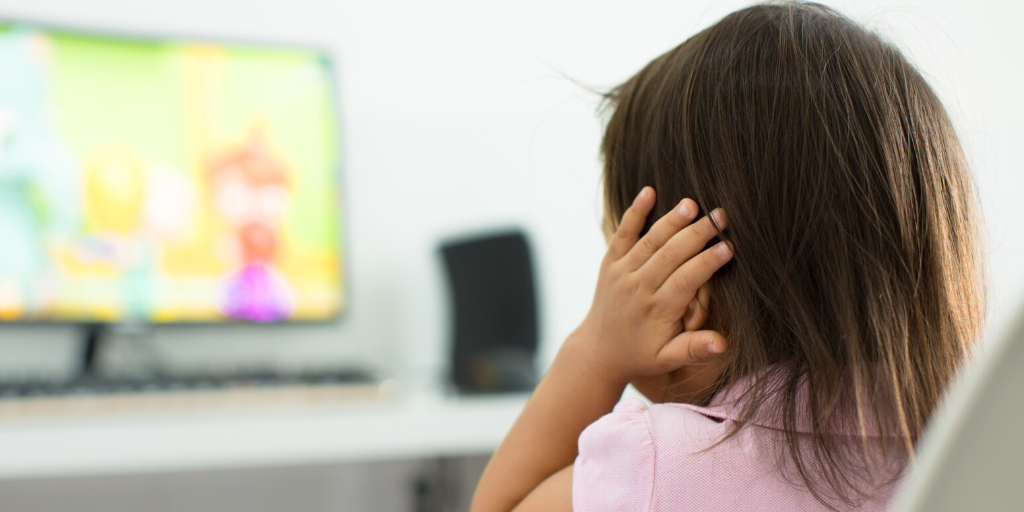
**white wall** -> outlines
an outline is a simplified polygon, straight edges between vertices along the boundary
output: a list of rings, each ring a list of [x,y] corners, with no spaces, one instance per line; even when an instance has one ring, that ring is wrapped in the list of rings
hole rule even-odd
[[[670,1],[620,2],[521,0],[516,2],[444,1],[367,2],[216,0],[0,0],[1,15],[88,28],[232,39],[309,43],[328,47],[338,56],[344,133],[351,310],[337,325],[310,327],[173,328],[156,331],[156,345],[172,363],[193,366],[242,361],[304,366],[363,360],[418,386],[441,367],[446,336],[443,280],[435,249],[438,238],[493,226],[523,225],[531,232],[541,278],[543,361],[548,361],[588,308],[604,243],[599,232],[600,206],[597,99],[565,77],[596,87],[608,87],[623,81],[654,57],[746,2]],[[1024,34],[1017,26],[1024,13],[1019,2],[991,1],[836,2],[836,7],[893,38],[918,64],[950,108],[975,167],[985,213],[991,261],[990,327],[999,331],[1024,293],[1024,211],[1019,195],[1024,189],[1024,157],[1020,148],[1024,104],[1020,96]],[[66,328],[0,329],[4,359],[18,368],[55,371],[69,364],[74,331]]]

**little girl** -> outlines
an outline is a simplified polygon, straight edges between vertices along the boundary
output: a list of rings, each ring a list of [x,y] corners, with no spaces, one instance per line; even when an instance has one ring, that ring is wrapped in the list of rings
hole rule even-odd
[[[756,6],[734,13],[655,60],[607,97],[614,110],[603,141],[607,249],[590,313],[568,339],[479,481],[473,511],[518,511],[885,510],[929,417],[978,335],[983,317],[981,260],[975,200],[969,171],[944,109],[922,77],[894,47],[831,10],[815,4],[782,3]],[[630,381],[656,405],[633,400],[616,403]]]

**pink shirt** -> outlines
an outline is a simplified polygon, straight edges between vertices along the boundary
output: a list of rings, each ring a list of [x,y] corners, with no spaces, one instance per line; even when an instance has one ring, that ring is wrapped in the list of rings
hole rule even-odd
[[[751,511],[824,511],[829,509],[812,496],[797,476],[787,479],[778,465],[778,448],[773,448],[772,440],[779,438],[778,426],[769,421],[757,420],[746,425],[734,437],[711,449],[706,449],[731,431],[740,414],[731,393],[725,398],[721,392],[707,408],[686,404],[657,404],[649,407],[640,400],[632,399],[620,402],[611,413],[591,424],[579,437],[579,454],[574,465],[572,495],[574,512]],[[855,510],[881,511],[886,509],[895,488],[895,482],[879,486],[873,497],[861,503]]]

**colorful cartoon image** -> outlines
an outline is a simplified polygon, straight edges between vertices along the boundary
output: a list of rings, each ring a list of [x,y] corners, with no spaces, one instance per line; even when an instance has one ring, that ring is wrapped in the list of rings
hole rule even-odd
[[[287,318],[293,307],[292,290],[287,280],[277,272],[273,266],[280,242],[283,216],[289,199],[288,173],[283,163],[272,154],[262,132],[254,132],[245,142],[211,163],[212,188],[218,213],[233,227],[226,242],[234,245],[241,265],[227,280],[221,302],[223,311],[229,316],[262,321],[272,321]]]
[[[184,322],[235,319],[263,322],[291,319],[329,319],[343,310],[344,281],[342,272],[337,138],[330,71],[320,53],[300,50],[116,39],[6,25],[0,29],[0,247],[0,319]]]

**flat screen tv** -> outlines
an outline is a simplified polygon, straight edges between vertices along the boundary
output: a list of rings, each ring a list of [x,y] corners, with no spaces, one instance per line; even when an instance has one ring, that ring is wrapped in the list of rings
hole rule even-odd
[[[11,23],[0,24],[0,321],[108,323],[114,322],[175,323],[241,321],[330,320],[345,308],[337,115],[332,71],[324,52],[302,48],[113,36]]]

